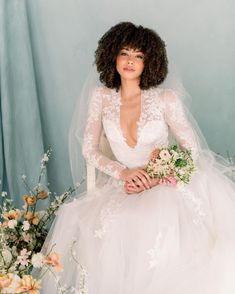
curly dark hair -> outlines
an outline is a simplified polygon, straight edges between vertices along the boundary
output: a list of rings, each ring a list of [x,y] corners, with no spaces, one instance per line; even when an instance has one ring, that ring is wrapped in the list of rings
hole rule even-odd
[[[148,89],[151,87],[155,87],[163,82],[168,72],[168,61],[164,42],[156,32],[150,29],[141,26],[137,26],[130,22],[121,22],[109,29],[101,38],[98,43],[98,46],[95,52],[95,63],[100,76],[100,80],[106,87],[118,90],[121,84],[120,76],[116,69],[116,58],[122,48],[127,47],[135,50],[137,49],[144,53],[144,69],[141,75],[140,83],[139,85],[141,89]]]

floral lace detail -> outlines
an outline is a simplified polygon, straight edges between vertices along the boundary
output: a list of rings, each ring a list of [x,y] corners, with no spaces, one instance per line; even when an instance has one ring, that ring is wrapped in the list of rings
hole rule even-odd
[[[101,89],[97,88],[93,94],[92,98],[92,102],[90,106],[89,105],[88,117],[87,124],[91,124],[99,120],[99,119],[101,115],[100,111],[102,108],[102,93]]]
[[[119,197],[116,201],[116,199],[111,199],[108,203],[108,204],[104,206],[100,213],[100,223],[101,225],[99,229],[95,230],[94,235],[95,239],[96,238],[102,239],[105,234],[109,231],[111,226],[115,219],[118,214],[120,208],[122,203],[122,199],[121,201]]]
[[[149,267],[149,269],[155,268],[159,263],[160,262],[161,250],[163,235],[164,234],[160,231],[157,236],[156,238],[154,247],[148,250],[147,252],[150,256]]]
[[[163,120],[163,114],[164,106],[162,102],[159,98],[157,89],[150,89],[152,90],[144,91],[142,93],[142,109],[140,119],[138,123],[138,134],[140,134],[144,126],[149,122],[161,120]]]
[[[193,219],[193,223],[196,225],[201,225],[204,217],[206,216],[206,214],[203,209],[203,204],[202,200],[195,196],[195,194],[188,188],[184,186],[180,186],[176,188],[181,192],[181,194],[186,201],[191,204],[192,208],[192,209],[194,212],[195,216]]]
[[[173,91],[154,88],[147,90],[143,90],[141,96],[141,112],[139,120],[137,123],[137,143],[135,147],[131,148],[127,145],[122,133],[120,125],[120,110],[121,100],[120,93],[113,89],[109,89],[105,87],[99,87],[94,91],[89,108],[89,115],[86,128],[84,135],[83,154],[88,162],[105,173],[117,179],[120,179],[120,173],[127,166],[135,166],[134,162],[131,158],[136,161],[136,166],[140,166],[145,164],[148,156],[154,148],[168,146],[168,127],[171,130],[179,145],[184,148],[191,149],[193,158],[196,159],[198,156],[199,148],[196,137],[186,117],[181,101]],[[112,160],[99,150],[100,137],[103,130],[103,125],[112,150],[119,161],[124,162],[125,166],[118,161]]]
[[[115,178],[119,179],[120,173],[125,167],[125,166],[118,162],[110,159],[102,153],[99,149],[99,143],[100,137],[102,130],[102,112],[106,110],[106,113],[110,112],[110,118],[112,111],[109,107],[103,108],[103,103],[107,101],[111,101],[112,99],[108,90],[103,87],[99,87],[94,91],[89,107],[88,118],[86,128],[84,133],[83,148],[83,155],[88,162],[95,167],[100,169],[103,172]]]
[[[104,103],[103,112],[102,110],[103,117],[101,117],[105,120],[115,122],[118,126],[119,122],[119,114],[121,103],[119,96],[119,93],[114,90],[113,90],[110,95],[105,95],[104,99]]]
[[[197,141],[196,137],[191,126],[190,125],[184,110],[181,100],[177,97],[176,93],[171,90],[162,91],[163,100],[165,101],[165,118],[178,143],[184,148],[191,149],[194,160],[196,160],[198,156],[199,152],[199,145]]]

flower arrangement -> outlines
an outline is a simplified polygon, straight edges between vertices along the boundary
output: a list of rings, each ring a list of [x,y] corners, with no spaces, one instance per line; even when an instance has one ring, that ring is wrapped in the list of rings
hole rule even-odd
[[[175,187],[178,184],[187,184],[190,180],[193,173],[196,169],[191,155],[191,150],[186,149],[182,151],[177,145],[173,145],[168,148],[158,148],[154,150],[151,154],[150,159],[148,163],[145,168],[145,171],[149,174],[151,178],[159,179],[159,182],[166,182]]]
[[[21,210],[15,207],[12,200],[6,192],[2,192],[3,204],[0,208],[0,293],[21,293],[38,294],[41,287],[41,280],[45,274],[49,271],[53,273],[62,271],[63,267],[60,263],[60,256],[52,249],[45,257],[40,251],[48,232],[49,223],[52,218],[61,205],[71,196],[84,180],[77,184],[75,188],[70,188],[60,196],[54,195],[50,192],[49,187],[42,184],[42,179],[48,162],[51,155],[51,148],[44,155],[41,161],[40,173],[37,185],[33,189],[28,185],[26,176],[22,175],[22,180],[28,192],[27,194],[23,196],[24,204]],[[49,197],[53,197],[50,206],[45,210],[37,211],[37,205],[39,201],[43,201]],[[40,276],[36,279],[30,274],[34,268],[41,268]],[[58,279],[55,280],[59,283]]]

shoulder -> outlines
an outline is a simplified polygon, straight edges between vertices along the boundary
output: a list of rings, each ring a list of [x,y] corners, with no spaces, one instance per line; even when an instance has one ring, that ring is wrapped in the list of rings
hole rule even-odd
[[[180,100],[177,93],[174,90],[157,87],[154,87],[147,90],[145,90],[147,97],[150,97],[155,100],[156,98],[160,102],[164,109],[167,106],[172,106],[177,104],[180,103]]]
[[[99,85],[101,86],[97,86],[93,91],[93,95],[98,96],[105,96],[110,95],[116,90],[108,88],[105,86]]]
[[[169,89],[158,88],[157,91],[158,89],[158,94],[160,98],[163,102],[167,104],[170,103],[174,103],[178,102],[179,98],[177,93],[173,90]]]

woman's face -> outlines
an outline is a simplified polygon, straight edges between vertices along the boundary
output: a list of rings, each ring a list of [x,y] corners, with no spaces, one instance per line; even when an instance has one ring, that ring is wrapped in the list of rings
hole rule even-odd
[[[116,59],[116,68],[122,79],[137,79],[139,80],[144,68],[144,55],[141,51],[132,49],[127,47],[123,47],[120,51]]]

